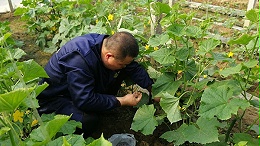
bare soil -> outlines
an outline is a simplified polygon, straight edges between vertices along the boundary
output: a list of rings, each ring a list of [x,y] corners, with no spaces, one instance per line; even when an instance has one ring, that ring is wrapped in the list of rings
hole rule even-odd
[[[164,124],[158,126],[152,135],[146,136],[139,132],[135,132],[130,129],[131,125],[136,109],[132,107],[121,107],[104,113],[101,118],[101,124],[97,132],[92,136],[97,139],[103,133],[105,138],[109,138],[111,135],[121,133],[129,133],[134,134],[137,141],[137,146],[171,146],[174,145],[164,140],[159,138],[165,131],[168,131],[168,127]],[[0,22],[6,21],[10,21],[10,25],[13,35],[14,39],[19,40],[24,42],[24,46],[21,48],[28,54],[22,59],[33,59],[41,65],[44,66],[50,58],[51,54],[44,52],[35,44],[36,38],[34,35],[27,33],[27,28],[25,28],[25,23],[11,13],[4,14],[0,14]],[[242,120],[243,125],[243,129],[248,127],[254,120],[258,126],[259,121],[259,109],[252,107],[247,109],[245,115]],[[230,7],[242,9],[246,9],[248,0],[212,0],[211,4]],[[236,132],[240,131],[237,124],[233,131]],[[250,131],[250,134],[257,138],[257,136],[254,131]],[[205,0],[192,0],[195,2],[205,2]],[[258,93],[260,92],[257,84],[255,88],[258,88]],[[240,111],[239,114],[243,114]]]

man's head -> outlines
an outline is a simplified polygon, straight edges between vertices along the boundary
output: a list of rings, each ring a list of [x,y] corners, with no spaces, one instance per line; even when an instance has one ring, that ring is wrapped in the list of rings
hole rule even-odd
[[[126,65],[131,63],[136,56],[137,58],[137,56],[139,52],[139,47],[137,42],[133,35],[127,32],[118,32],[111,36],[110,36],[103,41],[101,57],[104,64],[108,69],[115,70],[121,69],[125,67]]]

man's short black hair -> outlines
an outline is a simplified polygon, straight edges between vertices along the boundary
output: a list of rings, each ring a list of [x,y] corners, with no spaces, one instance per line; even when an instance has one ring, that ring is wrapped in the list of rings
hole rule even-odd
[[[137,57],[137,56],[139,52],[139,48],[138,43],[134,36],[131,33],[127,32],[123,31],[125,32],[118,32],[112,35],[107,38],[107,43],[106,41],[105,47],[110,50],[115,50],[119,53],[117,57],[116,55],[116,58],[120,59],[124,59],[127,56],[133,57],[133,58]]]

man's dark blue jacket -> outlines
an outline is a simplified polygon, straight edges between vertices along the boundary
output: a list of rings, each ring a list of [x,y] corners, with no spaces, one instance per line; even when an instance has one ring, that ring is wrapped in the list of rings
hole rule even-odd
[[[92,111],[102,111],[114,108],[118,106],[119,102],[116,98],[115,95],[121,84],[121,81],[127,76],[131,78],[132,80],[143,88],[147,88],[152,85],[153,82],[150,78],[147,73],[138,63],[134,61],[121,70],[115,72],[104,67],[101,58],[101,49],[103,40],[108,35],[94,34],[88,34],[83,36],[77,37],[67,43],[56,52],[51,58],[45,68],[46,71],[50,78],[44,78],[40,83],[47,82],[49,85],[37,98],[40,102],[50,102],[62,97],[72,101],[73,104],[79,109],[85,112]]]

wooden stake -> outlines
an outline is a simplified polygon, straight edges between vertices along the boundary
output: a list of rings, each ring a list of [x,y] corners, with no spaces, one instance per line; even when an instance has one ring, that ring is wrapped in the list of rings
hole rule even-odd
[[[254,8],[255,4],[256,4],[256,0],[249,0],[248,2],[247,11],[248,11]],[[244,22],[244,26],[242,27],[248,27],[250,23],[250,20],[245,20]]]
[[[14,12],[14,7],[13,9],[12,1],[10,0],[8,0],[9,5],[11,13],[12,12]]]

